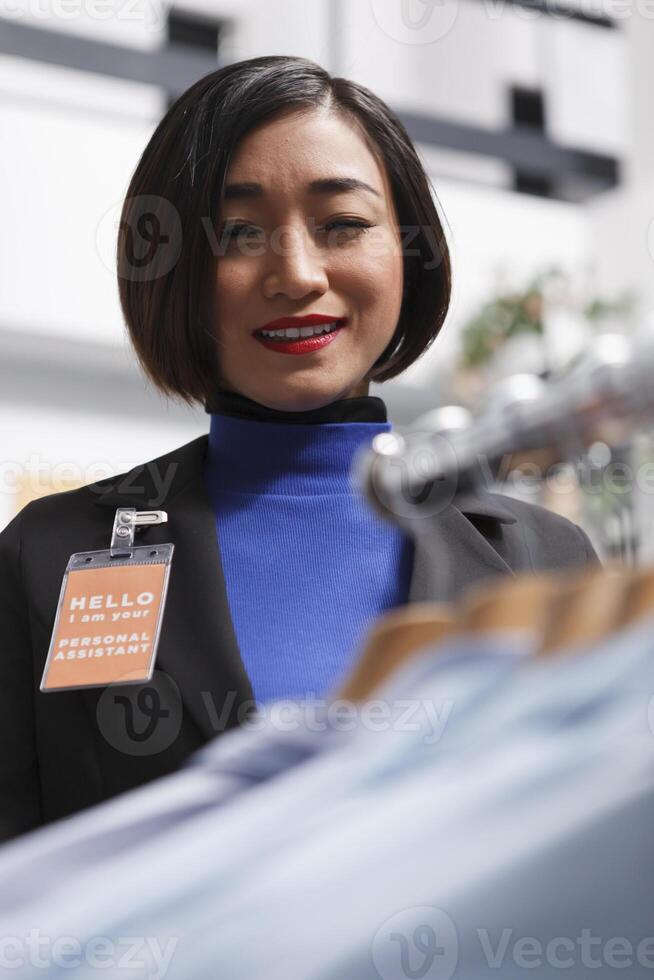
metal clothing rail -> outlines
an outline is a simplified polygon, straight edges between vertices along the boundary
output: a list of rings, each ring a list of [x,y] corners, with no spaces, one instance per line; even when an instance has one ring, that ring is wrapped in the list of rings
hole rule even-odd
[[[454,430],[438,429],[378,434],[368,448],[360,450],[353,462],[352,478],[375,509],[392,520],[408,510],[418,514],[422,508],[444,508],[459,495],[476,489],[505,470],[508,458],[514,467],[526,461],[549,465],[572,460],[600,440],[610,447],[622,446],[636,433],[654,422],[654,341],[634,344],[626,336],[609,334],[597,338],[595,345],[562,374],[546,382],[534,375],[516,375],[492,389],[485,410],[466,426]]]

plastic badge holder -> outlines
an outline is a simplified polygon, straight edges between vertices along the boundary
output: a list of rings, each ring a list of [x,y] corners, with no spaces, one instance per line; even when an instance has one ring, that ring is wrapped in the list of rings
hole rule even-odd
[[[138,684],[152,679],[167,594],[174,543],[134,546],[134,530],[138,526],[165,522],[168,516],[162,511],[137,511],[133,508],[119,508],[116,512],[111,547],[106,550],[74,553],[70,557],[63,577],[54,625],[40,687],[42,692],[88,688],[119,684]]]

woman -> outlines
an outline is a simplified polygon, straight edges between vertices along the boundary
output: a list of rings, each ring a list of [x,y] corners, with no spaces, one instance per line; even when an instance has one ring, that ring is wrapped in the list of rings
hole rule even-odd
[[[228,66],[198,81],[169,109],[152,136],[135,170],[124,205],[118,242],[119,289],[124,316],[143,370],[159,389],[190,404],[201,402],[210,416],[210,432],[126,474],[29,503],[0,535],[0,689],[2,693],[1,832],[4,839],[93,804],[173,770],[204,742],[241,721],[258,701],[328,695],[347,672],[370,623],[387,608],[410,601],[443,598],[435,585],[440,558],[449,566],[448,597],[480,578],[523,568],[558,568],[595,559],[589,541],[577,527],[540,509],[485,493],[426,521],[415,541],[374,514],[349,483],[350,466],[357,448],[391,428],[382,399],[368,395],[369,382],[395,378],[429,348],[443,324],[450,298],[450,257],[426,176],[404,128],[374,94],[302,58],[264,57]],[[64,569],[71,553],[107,548],[118,506],[165,509],[169,522],[142,530],[136,543],[174,542],[175,549],[154,677],[148,684],[41,693],[39,689]]]

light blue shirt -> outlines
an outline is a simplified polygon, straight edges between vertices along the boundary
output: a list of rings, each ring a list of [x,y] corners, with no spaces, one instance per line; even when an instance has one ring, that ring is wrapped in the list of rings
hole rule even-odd
[[[142,789],[96,809],[96,820],[113,805],[119,834],[127,827],[130,846],[103,846],[103,834],[96,835],[97,861],[88,850],[73,872],[40,884],[47,897],[36,898],[39,843],[50,876],[75,837],[75,824],[91,841],[93,813],[86,813],[6,846],[0,853],[0,878],[23,875],[33,888],[17,915],[1,920],[2,934],[19,937],[37,925],[50,936],[148,936],[151,971],[165,969],[168,980],[214,977],[219,963],[221,980],[265,975],[268,980],[403,977],[403,959],[417,970],[435,935],[437,977],[444,977],[455,945],[457,977],[500,976],[480,958],[514,922],[539,942],[559,922],[563,933],[591,927],[607,937],[642,934],[654,890],[651,811],[654,794],[654,747],[647,714],[654,678],[650,619],[615,636],[596,649],[560,659],[525,660],[529,639],[463,637],[421,657],[393,676],[379,693],[377,716],[360,714],[350,732],[341,731],[334,715],[288,716],[280,753],[260,754],[280,733],[281,715],[259,733],[235,730],[204,749],[183,772],[162,781],[168,791],[157,799],[157,787]],[[26,970],[20,976],[95,976],[98,971],[82,963],[78,969]],[[565,892],[575,846],[583,844],[585,861],[575,866],[575,889]],[[259,761],[258,776],[242,776],[248,746]],[[164,798],[173,797],[163,827],[156,826]],[[500,975],[515,975],[514,947]],[[124,971],[106,969],[104,977],[124,976]],[[615,904],[606,901],[609,876]],[[212,806],[209,777],[218,788]]]

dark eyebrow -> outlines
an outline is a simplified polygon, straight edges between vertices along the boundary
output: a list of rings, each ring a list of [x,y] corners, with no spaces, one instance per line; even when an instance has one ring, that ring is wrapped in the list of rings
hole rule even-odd
[[[306,188],[310,194],[342,193],[352,191],[363,190],[372,194],[379,198],[381,194],[364,181],[353,177],[333,177],[318,179],[309,183]],[[240,182],[226,185],[224,192],[224,200],[236,200],[258,198],[263,195],[263,187],[257,182]]]

